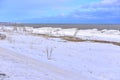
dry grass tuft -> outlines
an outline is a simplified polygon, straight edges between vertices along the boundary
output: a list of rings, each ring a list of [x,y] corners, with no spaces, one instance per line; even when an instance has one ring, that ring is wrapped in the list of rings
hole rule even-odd
[[[0,40],[2,40],[6,39],[6,35],[5,34],[1,34],[0,32]]]
[[[113,44],[119,46],[120,46],[120,42],[107,41],[101,40],[89,40],[81,39],[76,37],[66,36],[62,36],[61,38],[68,41],[75,42],[82,42],[86,41],[99,43],[104,43]]]
[[[107,41],[101,40],[91,40],[83,39],[73,36],[51,36],[47,34],[33,34],[31,35],[37,36],[41,36],[47,38],[60,38],[67,41],[74,42],[83,42],[87,41],[91,42],[102,43],[114,44],[115,45],[120,46],[120,42]]]

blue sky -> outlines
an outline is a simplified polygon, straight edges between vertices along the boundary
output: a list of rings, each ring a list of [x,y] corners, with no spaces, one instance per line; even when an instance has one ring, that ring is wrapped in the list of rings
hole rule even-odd
[[[87,24],[91,23],[114,24],[119,24],[120,22],[120,0],[0,0],[0,22],[8,22],[33,23],[83,23]]]

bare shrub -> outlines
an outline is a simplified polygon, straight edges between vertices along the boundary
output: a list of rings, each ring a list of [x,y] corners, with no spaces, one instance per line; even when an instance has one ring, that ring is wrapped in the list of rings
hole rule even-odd
[[[46,49],[47,59],[50,60],[52,59],[53,48],[51,48],[47,47]]]
[[[0,32],[0,40],[2,40],[6,39],[6,35],[5,34],[1,34]]]

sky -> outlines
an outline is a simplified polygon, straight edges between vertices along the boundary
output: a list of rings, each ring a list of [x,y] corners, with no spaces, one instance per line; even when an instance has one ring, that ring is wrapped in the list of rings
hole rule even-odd
[[[10,22],[27,23],[68,23],[77,24],[81,23],[86,24],[92,23],[93,24],[120,24],[120,0],[0,0],[0,22]]]

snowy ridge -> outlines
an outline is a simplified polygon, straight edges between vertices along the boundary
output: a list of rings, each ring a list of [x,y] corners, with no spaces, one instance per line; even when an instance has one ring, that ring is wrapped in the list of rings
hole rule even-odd
[[[72,28],[64,29],[60,28],[44,27],[40,28],[26,27],[15,27],[9,26],[11,27],[0,27],[0,31],[4,31],[19,32],[26,32],[39,35],[45,35],[57,37],[66,36],[74,37],[79,38],[83,40],[98,40],[109,41],[116,42],[120,42],[120,30],[108,30],[104,29],[104,30],[91,29],[83,30],[79,30],[76,28]]]

